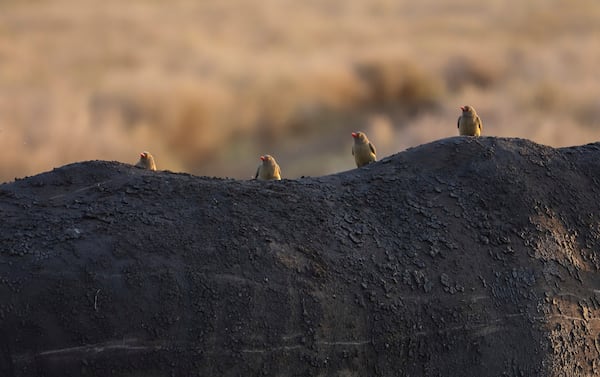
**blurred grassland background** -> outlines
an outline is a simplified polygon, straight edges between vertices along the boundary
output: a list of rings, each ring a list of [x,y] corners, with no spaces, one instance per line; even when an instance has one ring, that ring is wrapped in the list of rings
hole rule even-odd
[[[460,105],[473,104],[484,121],[484,135],[527,138],[552,146],[568,146],[600,140],[600,2],[596,0],[505,0],[421,0],[417,1],[367,0],[131,0],[1,0],[0,9],[0,182],[38,173],[72,162],[99,159],[136,163],[140,151],[149,150],[156,156],[159,169],[245,179],[253,176],[261,154],[269,153],[277,157],[286,178],[322,175],[353,168],[351,131],[364,130],[377,148],[380,158],[426,142],[457,135],[456,124]]]

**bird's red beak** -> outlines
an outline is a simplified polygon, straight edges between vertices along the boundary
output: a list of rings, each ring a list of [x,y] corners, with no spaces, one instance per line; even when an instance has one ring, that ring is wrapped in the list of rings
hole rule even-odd
[[[140,157],[144,157],[146,155],[144,153],[140,153]]]
[[[267,160],[266,159],[266,157],[264,156],[260,156],[260,159],[263,161]]]
[[[463,111],[465,111],[465,106],[460,106],[460,109]]]
[[[356,132],[352,132],[352,134],[351,134],[353,138],[356,138],[357,137],[357,133]]]

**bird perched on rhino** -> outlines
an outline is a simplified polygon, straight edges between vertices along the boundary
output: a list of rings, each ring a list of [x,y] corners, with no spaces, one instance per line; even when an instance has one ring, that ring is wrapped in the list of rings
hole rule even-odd
[[[255,179],[268,180],[281,180],[280,168],[276,161],[272,156],[267,154],[268,155],[259,156],[262,162],[258,167],[256,172]]]
[[[370,163],[376,161],[376,150],[372,143],[368,139],[366,135],[362,132],[353,132],[352,136],[354,139],[354,144],[352,147],[352,154],[354,157],[357,167],[361,167]]]
[[[154,159],[154,158],[149,152],[145,151],[140,153],[140,157],[139,161],[135,164],[136,167],[140,167],[142,168],[151,170],[156,171],[156,165]]]
[[[459,135],[464,136],[480,136],[482,129],[482,122],[480,118],[477,114],[475,110],[472,106],[465,105],[460,107],[462,111],[462,115],[458,119],[457,126],[459,131]]]

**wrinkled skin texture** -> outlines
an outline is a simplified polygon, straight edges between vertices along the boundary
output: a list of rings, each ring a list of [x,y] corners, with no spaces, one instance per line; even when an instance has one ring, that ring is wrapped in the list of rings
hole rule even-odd
[[[519,139],[453,137],[410,149],[362,168],[322,177],[280,181],[214,179],[164,171],[155,172],[113,162],[95,161],[77,163],[0,186],[0,376],[126,376],[587,376],[599,374],[600,262],[600,144],[554,149]]]

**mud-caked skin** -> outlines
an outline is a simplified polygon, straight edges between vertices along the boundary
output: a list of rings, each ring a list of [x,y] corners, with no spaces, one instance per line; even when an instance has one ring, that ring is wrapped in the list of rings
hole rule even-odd
[[[521,139],[455,136],[409,149],[366,166],[329,175],[279,181],[238,180],[132,168],[131,164],[105,161],[78,162],[0,186],[0,377],[266,376],[439,376],[450,377],[543,376],[598,376],[600,257],[600,143],[568,148],[552,148]]]

